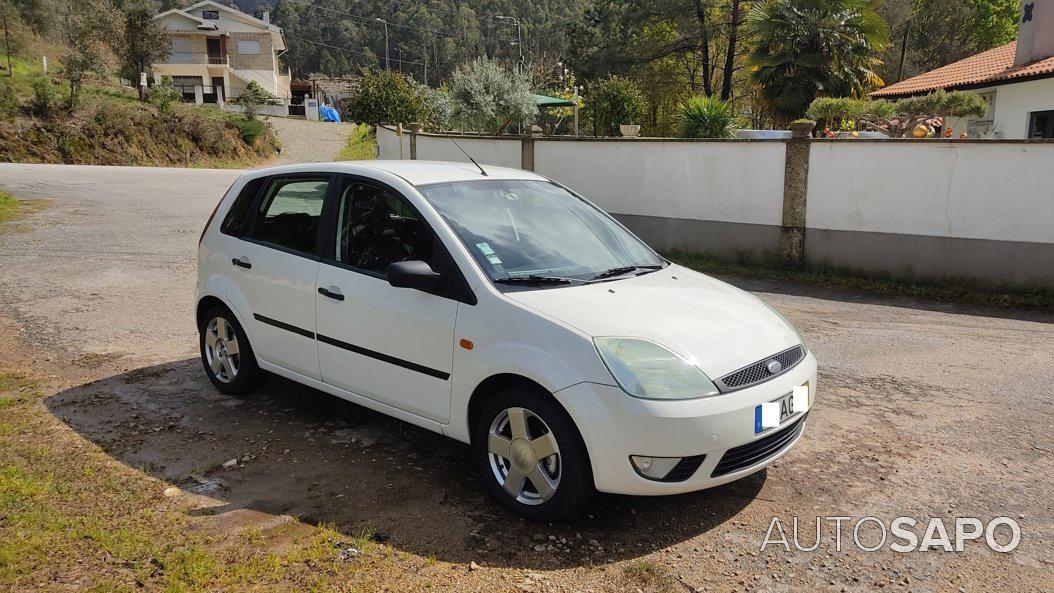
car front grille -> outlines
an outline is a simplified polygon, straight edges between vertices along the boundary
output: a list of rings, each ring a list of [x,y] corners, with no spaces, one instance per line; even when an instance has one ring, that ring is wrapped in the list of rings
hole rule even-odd
[[[740,369],[722,377],[715,382],[720,392],[728,392],[746,388],[766,381],[787,372],[799,363],[804,357],[805,352],[802,346],[798,345]],[[781,368],[777,373],[770,372],[768,365],[774,361],[779,361]]]
[[[792,424],[772,434],[726,451],[712,472],[711,477],[717,477],[745,469],[760,463],[782,451],[800,435],[804,427],[807,413]]]

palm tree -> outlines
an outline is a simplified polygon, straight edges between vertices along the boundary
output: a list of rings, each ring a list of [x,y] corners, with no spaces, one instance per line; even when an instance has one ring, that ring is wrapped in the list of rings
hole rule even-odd
[[[755,6],[750,15],[749,26],[756,41],[749,57],[753,81],[760,86],[762,97],[778,119],[789,120],[802,116],[811,102],[818,96],[862,96],[866,89],[881,87],[884,83],[875,71],[881,63],[877,56],[888,41],[888,26],[876,10],[882,0],[767,0]]]

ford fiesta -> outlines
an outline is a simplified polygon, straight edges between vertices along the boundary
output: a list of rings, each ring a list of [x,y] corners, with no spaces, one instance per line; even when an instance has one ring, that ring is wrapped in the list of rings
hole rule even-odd
[[[759,471],[787,452],[800,438],[816,389],[816,361],[792,326],[757,297],[665,260],[607,214],[562,185],[530,172],[472,164],[404,161],[284,166],[251,172],[238,179],[218,205],[202,235],[198,256],[197,313],[201,355],[207,377],[224,393],[248,392],[268,371],[469,444],[486,488],[503,506],[533,521],[547,521],[570,514],[595,491],[640,495],[673,494],[713,487]]]

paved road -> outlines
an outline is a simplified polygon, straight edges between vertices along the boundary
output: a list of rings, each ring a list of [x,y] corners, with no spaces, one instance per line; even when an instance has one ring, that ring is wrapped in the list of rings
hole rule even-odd
[[[101,381],[55,395],[47,405],[88,440],[105,443],[117,460],[177,483],[190,471],[248,453],[257,457],[246,468],[223,474],[231,515],[250,508],[258,518],[284,513],[334,525],[352,536],[369,526],[389,533],[391,546],[416,557],[460,564],[474,559],[491,567],[484,572],[451,571],[450,583],[483,590],[515,587],[530,568],[535,582],[598,590],[619,590],[616,579],[641,559],[675,576],[687,589],[866,589],[877,583],[903,590],[1043,590],[1054,580],[1054,463],[1054,318],[807,289],[774,283],[733,281],[757,293],[794,321],[821,362],[820,396],[802,443],[773,469],[733,485],[697,494],[661,499],[597,497],[587,516],[563,525],[537,528],[508,518],[485,499],[470,480],[465,447],[278,379],[253,399],[222,398],[215,393],[198,368],[192,322],[195,242],[210,211],[237,171],[58,166],[0,165],[0,188],[21,197],[50,199],[50,207],[17,225],[0,229],[0,320],[21,329],[17,341],[0,346],[0,358],[24,348]],[[969,516],[1011,516],[1021,523],[1023,542],[1012,554],[995,554],[970,544],[964,554],[835,551],[830,523],[824,523],[824,543],[818,552],[757,551],[773,516],[804,520],[802,543],[811,543],[815,516],[914,518]],[[188,430],[126,435],[121,426],[174,422]],[[538,533],[572,540],[568,550],[534,552]],[[602,548],[574,544],[595,539]],[[870,543],[879,535],[865,524]]]
[[[282,150],[274,164],[291,164],[313,162],[324,162],[336,160],[340,152],[346,145],[356,126],[352,123],[327,123],[288,118],[267,118],[275,130],[282,145]]]

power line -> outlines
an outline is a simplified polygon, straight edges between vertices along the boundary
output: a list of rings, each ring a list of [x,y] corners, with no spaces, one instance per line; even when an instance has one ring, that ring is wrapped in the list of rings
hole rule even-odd
[[[353,14],[349,11],[345,11],[333,9],[316,5],[307,0],[283,0],[307,6],[315,9],[340,15],[341,17],[353,19],[363,23],[371,23],[375,20],[371,17]],[[419,31],[432,33],[443,36],[458,38],[467,38],[467,34],[464,32],[457,33],[428,27],[421,27],[410,25],[391,22],[389,26]],[[498,41],[509,43],[513,42],[512,39],[497,37],[489,37],[481,35],[481,38],[485,40]]]
[[[356,54],[368,57],[377,58],[375,54],[358,51],[346,48],[312,40],[289,35],[285,35],[285,37],[299,41],[313,44],[342,51],[344,52]],[[420,65],[424,62],[396,59],[391,60],[408,64],[415,64]]]

